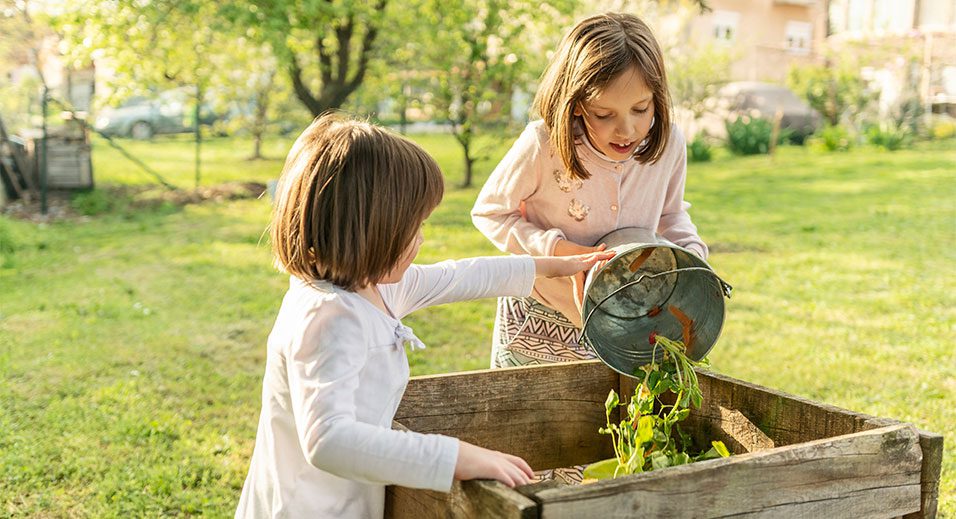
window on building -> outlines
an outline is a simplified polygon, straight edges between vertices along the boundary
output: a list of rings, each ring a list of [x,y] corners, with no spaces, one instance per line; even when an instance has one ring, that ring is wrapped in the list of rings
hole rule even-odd
[[[731,11],[715,10],[712,18],[714,39],[720,42],[734,42],[737,37],[737,32],[740,15],[740,13]]]
[[[809,22],[788,21],[785,30],[785,48],[793,53],[806,54],[810,52],[812,33],[812,27]]]

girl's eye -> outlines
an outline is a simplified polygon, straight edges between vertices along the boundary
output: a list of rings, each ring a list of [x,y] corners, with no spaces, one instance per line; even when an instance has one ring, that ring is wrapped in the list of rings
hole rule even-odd
[[[600,120],[605,120],[610,118],[612,116],[609,114],[601,115],[595,114],[595,117]]]
[[[638,114],[643,114],[648,112],[649,111],[649,107],[642,109],[634,109],[633,111]]]

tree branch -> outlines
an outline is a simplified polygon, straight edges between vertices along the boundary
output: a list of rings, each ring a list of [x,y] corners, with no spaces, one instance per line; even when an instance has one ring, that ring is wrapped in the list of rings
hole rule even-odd
[[[303,102],[313,115],[318,115],[324,110],[302,79],[302,70],[294,53],[290,51],[290,62],[288,68],[289,76],[292,82],[294,91],[297,97]]]
[[[323,86],[332,83],[332,61],[329,53],[322,41],[324,34],[320,34],[316,39],[316,43],[315,44],[319,58],[319,67]]]
[[[338,41],[337,66],[337,71],[336,84],[343,85],[347,80],[348,70],[350,61],[351,47],[351,41],[353,34],[354,24],[354,15],[350,13],[344,24],[336,28],[336,37]]]

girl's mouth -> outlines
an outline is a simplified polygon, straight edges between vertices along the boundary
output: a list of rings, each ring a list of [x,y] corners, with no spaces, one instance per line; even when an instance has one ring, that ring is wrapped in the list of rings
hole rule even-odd
[[[630,152],[634,146],[635,142],[631,142],[622,144],[611,142],[610,147],[616,152],[621,154],[625,154]]]

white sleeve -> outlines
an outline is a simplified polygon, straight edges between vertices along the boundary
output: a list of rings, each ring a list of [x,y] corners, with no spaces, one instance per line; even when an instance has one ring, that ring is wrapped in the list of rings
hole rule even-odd
[[[408,487],[447,491],[451,488],[458,452],[458,440],[451,437],[393,430],[357,421],[355,399],[360,373],[366,362],[367,352],[362,336],[362,326],[353,314],[334,305],[325,305],[311,313],[301,338],[294,341],[289,354],[287,368],[292,409],[302,451],[309,463],[319,469],[347,479],[376,484],[396,484]]]
[[[658,233],[672,242],[693,252],[703,259],[708,257],[708,248],[698,234],[696,226],[692,223],[688,210],[691,205],[684,198],[687,169],[686,145],[683,136],[679,131],[674,131],[669,146],[677,147],[679,155],[673,166],[668,184],[661,216],[658,227]]]
[[[535,271],[534,259],[529,256],[497,256],[472,258],[454,261],[450,260],[431,265],[413,265],[408,269],[400,282],[393,285],[380,285],[381,292],[398,318],[424,307],[459,301],[483,298],[508,296],[523,297],[529,296],[534,285]]]
[[[471,213],[473,224],[500,250],[518,254],[551,255],[557,240],[565,238],[564,232],[556,228],[542,229],[527,221],[521,214],[521,203],[535,192],[540,184],[542,175],[543,145],[534,126],[528,125],[509,151],[491,174],[480,192]]]

